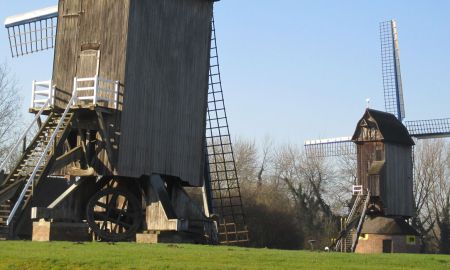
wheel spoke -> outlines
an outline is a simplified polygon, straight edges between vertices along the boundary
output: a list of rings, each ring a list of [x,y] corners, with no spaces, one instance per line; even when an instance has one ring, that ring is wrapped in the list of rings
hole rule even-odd
[[[104,240],[113,241],[119,241],[132,237],[139,227],[141,218],[140,204],[136,197],[131,193],[114,188],[106,188],[96,193],[90,200],[88,204],[88,223],[97,236]],[[101,210],[97,208],[103,208]]]

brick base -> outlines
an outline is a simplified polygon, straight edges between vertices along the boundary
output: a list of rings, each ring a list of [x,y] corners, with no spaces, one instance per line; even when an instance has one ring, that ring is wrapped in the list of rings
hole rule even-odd
[[[152,244],[157,243],[189,243],[191,244],[204,243],[204,239],[197,235],[183,232],[151,232],[145,233],[136,234],[136,243],[150,243]]]
[[[407,243],[407,235],[386,235],[370,234],[366,234],[365,237],[360,237],[355,251],[357,253],[383,253],[383,240],[392,240],[392,253],[420,253],[420,238],[416,236],[415,243]]]

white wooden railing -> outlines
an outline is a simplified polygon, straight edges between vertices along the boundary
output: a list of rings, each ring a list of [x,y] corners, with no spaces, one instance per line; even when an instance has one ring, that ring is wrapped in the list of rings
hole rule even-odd
[[[88,101],[88,104],[100,105],[102,106],[118,109],[119,85],[119,81],[114,81],[95,76],[96,77],[84,78],[80,78],[74,77],[73,94],[77,96],[77,101]],[[73,105],[76,105],[76,102],[74,101]],[[101,102],[107,103],[102,105]]]
[[[54,100],[55,88],[52,84],[51,80],[47,81],[33,81],[32,84],[32,89],[31,108],[35,109],[39,109],[48,106],[54,107]]]
[[[361,185],[353,185],[352,188],[352,194],[355,195],[362,195],[363,193],[363,186]]]
[[[118,108],[119,90],[119,81],[114,81],[95,76],[96,77],[84,78],[74,78],[73,89],[72,95],[76,94],[77,100],[71,105],[77,105],[76,103],[81,101],[90,105],[98,105],[116,109]],[[55,104],[55,87],[50,79],[49,81],[33,81],[32,86],[31,108],[35,109],[39,109],[43,107],[53,107]]]

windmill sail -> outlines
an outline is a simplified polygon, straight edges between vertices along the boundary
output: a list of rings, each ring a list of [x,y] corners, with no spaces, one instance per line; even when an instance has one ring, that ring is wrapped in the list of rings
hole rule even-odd
[[[309,140],[304,143],[305,151],[306,155],[310,156],[321,157],[345,156],[350,155],[356,155],[356,149],[353,142],[351,141],[351,137],[340,137],[336,138],[313,140]]]
[[[394,114],[401,122],[405,117],[405,112],[400,67],[399,50],[397,26],[395,20],[380,23],[381,54],[382,62],[382,71],[384,94],[386,112]]]
[[[411,136],[420,139],[441,138],[446,137],[450,137],[450,120],[448,117],[443,119],[418,120],[414,121],[405,121],[404,123],[408,130]]]
[[[5,26],[8,32],[8,36],[9,40],[12,57],[17,57],[36,52],[53,48],[55,43],[56,29],[57,24],[58,8],[57,6],[50,7],[41,9],[18,15],[8,17],[5,21]]]

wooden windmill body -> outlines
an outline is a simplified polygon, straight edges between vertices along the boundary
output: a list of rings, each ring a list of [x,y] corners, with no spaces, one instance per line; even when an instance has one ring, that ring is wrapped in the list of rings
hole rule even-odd
[[[405,126],[392,114],[371,109],[367,109],[363,116],[358,122],[352,141],[356,144],[357,152],[357,184],[353,187],[354,197],[352,211],[346,222],[338,245],[340,249],[360,253],[403,252],[419,252],[420,246],[419,234],[406,221],[414,215],[413,182],[413,171],[412,148],[414,143]]]
[[[156,173],[176,177],[190,186],[203,186],[204,143],[207,101],[210,39],[210,22],[212,15],[212,2],[195,0],[185,1],[126,1],[66,0],[60,2],[60,15],[56,40],[53,82],[55,86],[55,107],[65,108],[73,93],[74,78],[89,78],[98,77],[119,83],[117,104],[100,100],[94,105],[90,99],[82,100],[83,96],[92,96],[91,90],[79,90],[76,104],[84,108],[93,105],[105,110],[107,125],[114,125],[108,137],[114,137],[118,148],[113,150],[112,165],[109,160],[102,160],[110,173],[128,177],[139,177]],[[114,100],[114,93],[102,92],[99,97]],[[88,87],[91,81],[77,83],[77,88]],[[101,86],[108,88],[107,83],[100,82]],[[112,109],[112,114],[107,112],[112,107],[117,107]]]
[[[135,240],[145,242],[171,241],[218,242],[244,242],[249,239],[239,238],[234,217],[224,212],[224,205],[214,200],[225,189],[235,214],[242,204],[232,203],[229,187],[220,182],[223,174],[217,172],[212,176],[211,161],[207,143],[222,147],[221,156],[225,156],[223,144],[213,144],[218,139],[225,141],[223,137],[209,139],[204,132],[224,127],[207,125],[207,114],[217,113],[217,109],[209,109],[209,85],[213,84],[210,65],[211,55],[214,27],[211,23],[214,1],[200,0],[143,1],[139,0],[112,1],[102,0],[60,0],[55,17],[57,21],[52,81],[46,83],[34,82],[31,109],[41,127],[34,139],[26,148],[21,159],[0,188],[0,198],[8,212],[3,228],[9,237],[31,237],[36,240],[82,240],[92,236],[108,241]],[[25,18],[7,23],[13,55],[22,55],[24,49],[34,51],[48,41],[44,36],[53,26],[45,27],[53,15],[49,13],[31,21]],[[17,41],[27,37],[29,32],[21,33],[22,25],[34,27],[31,48]],[[186,192],[185,187],[204,189],[204,200],[196,201]],[[234,226],[234,236],[229,232],[222,232],[218,223],[226,230],[230,223]],[[219,221],[209,217],[221,209]],[[218,155],[213,148],[216,171],[218,167]],[[43,115],[48,115],[44,123],[40,120]],[[213,90],[214,97],[222,91]],[[242,234],[247,235],[246,229],[241,229]]]
[[[364,191],[369,190],[374,202],[374,206],[380,214],[388,216],[409,217],[413,216],[413,186],[412,147],[414,143],[407,130],[400,121],[398,121],[394,115],[384,112],[370,109],[367,109],[362,119],[359,121],[352,140],[357,146],[357,173],[358,185],[361,185]]]

